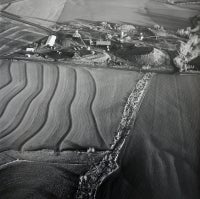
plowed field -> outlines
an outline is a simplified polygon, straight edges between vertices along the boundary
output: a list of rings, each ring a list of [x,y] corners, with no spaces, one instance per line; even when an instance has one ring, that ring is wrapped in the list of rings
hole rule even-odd
[[[37,63],[30,62],[10,61],[1,61],[0,69],[2,77],[0,83],[0,151],[10,150],[23,151],[33,151],[45,149],[58,151],[71,150],[85,150],[90,147],[94,147],[98,150],[107,150],[112,142],[114,134],[118,126],[125,101],[124,100],[134,87],[141,75],[136,72],[121,71],[106,69],[102,69],[74,68],[69,66]]]

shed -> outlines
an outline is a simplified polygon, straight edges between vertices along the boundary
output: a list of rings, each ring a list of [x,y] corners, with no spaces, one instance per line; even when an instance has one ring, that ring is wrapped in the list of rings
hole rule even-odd
[[[110,46],[111,45],[111,41],[97,40],[96,43],[97,46]]]
[[[57,37],[54,35],[50,35],[52,36],[49,36],[47,40],[45,45],[48,46],[52,47],[56,44],[55,43]]]

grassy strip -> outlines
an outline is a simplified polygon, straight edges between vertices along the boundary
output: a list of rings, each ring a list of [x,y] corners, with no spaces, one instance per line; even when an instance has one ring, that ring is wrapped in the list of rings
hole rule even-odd
[[[111,147],[111,151],[108,152],[99,163],[94,164],[85,175],[81,176],[79,182],[79,186],[76,195],[76,199],[94,199],[98,188],[107,177],[114,172],[119,168],[117,161],[119,154],[126,140],[126,139],[130,132],[130,127],[135,123],[136,115],[139,109],[149,84],[154,74],[152,73],[146,73],[137,83],[135,89],[131,93],[128,98],[128,99],[124,108],[123,115],[114,139],[113,143]]]

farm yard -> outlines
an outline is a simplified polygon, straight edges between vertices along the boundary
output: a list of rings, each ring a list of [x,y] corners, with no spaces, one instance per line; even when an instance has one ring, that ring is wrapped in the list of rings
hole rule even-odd
[[[10,150],[23,151],[32,151],[46,149],[58,151],[69,150],[87,150],[90,146],[98,150],[108,150],[113,140],[114,134],[118,126],[121,116],[125,99],[134,87],[137,81],[141,77],[140,73],[127,71],[119,71],[100,69],[77,68],[67,67],[63,65],[44,64],[29,62],[14,61],[12,62],[6,60],[1,62],[1,70],[4,71],[4,79],[5,83],[1,82],[2,86],[0,92],[1,103],[0,110],[0,132],[0,151]]]
[[[7,56],[16,52],[20,50],[21,48],[41,39],[49,34],[52,31],[48,28],[56,23],[58,19],[63,8],[64,4],[66,0],[45,0],[41,1],[39,0],[31,1],[27,0],[23,1],[11,1],[7,0],[1,2],[2,5],[0,9],[0,21],[1,25],[0,30],[0,56]]]

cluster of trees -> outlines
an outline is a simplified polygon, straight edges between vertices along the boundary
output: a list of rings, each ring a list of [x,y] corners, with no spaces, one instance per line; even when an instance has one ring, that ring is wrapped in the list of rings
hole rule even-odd
[[[200,39],[198,35],[192,35],[186,43],[185,42],[181,42],[180,48],[178,54],[178,55],[174,60],[174,62],[176,65],[180,70],[181,71],[186,71],[192,67],[188,64],[191,60],[192,60],[200,56]]]

